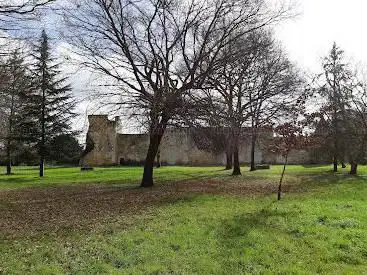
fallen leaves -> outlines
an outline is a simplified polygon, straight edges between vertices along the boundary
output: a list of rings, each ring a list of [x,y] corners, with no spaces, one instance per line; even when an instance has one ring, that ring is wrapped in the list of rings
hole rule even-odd
[[[219,194],[238,195],[271,194],[276,192],[276,184],[268,179],[239,180],[219,180],[187,181],[172,183],[160,184],[150,189],[142,189],[124,185],[89,185],[43,188],[33,188],[0,192],[0,233],[6,235],[39,231],[56,232],[60,230],[78,230],[82,229],[91,230],[107,219],[128,220],[162,203],[167,203],[181,199],[191,195],[200,194]]]

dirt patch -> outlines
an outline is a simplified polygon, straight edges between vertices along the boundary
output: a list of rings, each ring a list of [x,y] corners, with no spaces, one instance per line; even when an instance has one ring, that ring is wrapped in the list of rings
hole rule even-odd
[[[253,180],[246,182],[233,180],[225,181],[205,180],[207,181],[188,181],[169,184],[161,184],[151,189],[129,188],[125,186],[111,185],[88,185],[46,188],[34,188],[11,191],[0,191],[0,234],[4,235],[40,231],[55,232],[65,229],[71,230],[84,229],[92,229],[97,225],[109,218],[118,217],[120,221],[125,217],[130,219],[155,205],[181,199],[194,194],[224,194],[237,195],[270,194],[276,192],[276,183],[263,180]]]

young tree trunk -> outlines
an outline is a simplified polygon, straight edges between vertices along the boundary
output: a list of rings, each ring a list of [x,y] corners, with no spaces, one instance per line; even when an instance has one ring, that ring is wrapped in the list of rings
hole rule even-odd
[[[153,171],[154,163],[159,147],[163,134],[159,133],[154,133],[154,132],[150,134],[150,141],[148,150],[144,166],[143,179],[142,177],[141,187],[152,187],[153,185]]]
[[[229,150],[227,150],[226,153],[226,165],[225,170],[231,170],[233,166],[233,155],[231,151]]]
[[[281,200],[282,184],[286,168],[286,167],[288,160],[288,155],[286,155],[284,163],[282,172],[281,177],[279,182],[278,191],[278,195],[277,197],[278,201]]]
[[[238,140],[237,138],[234,144],[233,157],[233,171],[232,175],[234,176],[239,175],[241,175],[241,173],[239,159],[239,149]]]
[[[356,162],[352,161],[351,163],[351,167],[350,174],[353,175],[357,175],[357,170],[358,164]]]
[[[256,170],[255,159],[255,154],[256,140],[256,136],[253,132],[251,139],[251,160],[250,171],[254,171]]]

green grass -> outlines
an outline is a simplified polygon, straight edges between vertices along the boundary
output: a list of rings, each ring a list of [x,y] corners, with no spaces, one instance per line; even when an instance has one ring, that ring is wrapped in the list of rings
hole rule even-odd
[[[41,178],[38,175],[38,167],[13,167],[13,175],[9,176],[3,175],[5,174],[0,175],[0,190],[9,189],[17,189],[27,187],[45,187],[61,185],[94,184],[113,184],[136,185],[140,182],[143,170],[141,167],[111,168],[97,168],[93,171],[80,171],[80,168],[48,168],[45,172],[45,177]],[[203,168],[197,167],[163,167],[155,171],[155,180],[159,182],[176,181],[181,180],[206,178],[216,176],[221,176],[222,174],[219,167],[207,167]],[[1,170],[5,171],[5,168],[0,167]]]
[[[147,212],[129,216],[119,215],[98,221],[99,226],[79,229],[62,228],[52,231],[10,235],[0,233],[0,273],[13,274],[177,274],[367,274],[367,175],[367,167],[361,167],[359,177],[329,173],[331,167],[319,166],[306,167],[288,166],[285,184],[296,187],[279,202],[275,201],[275,195],[241,195],[197,193],[154,204]],[[128,186],[139,183],[142,168],[108,168],[82,173],[73,168],[48,169],[44,180],[37,179],[36,169],[15,169],[16,174],[10,177],[0,176],[0,189],[20,189],[24,187],[45,188],[49,186],[95,183]],[[165,167],[156,171],[156,184],[194,179],[198,181],[221,180],[225,185],[230,173],[216,167],[199,168],[185,167]],[[257,179],[267,179],[276,182],[282,169],[279,165],[268,171],[245,172],[236,181],[251,181]]]
[[[97,168],[93,171],[83,172],[78,167],[72,168],[46,168],[45,177],[41,178],[38,175],[38,167],[13,167],[13,175],[9,176],[5,176],[5,167],[0,167],[0,190],[16,189],[28,187],[46,187],[62,185],[95,184],[110,184],[139,185],[143,171],[142,167],[106,168]],[[163,167],[154,171],[155,181],[160,182],[178,181],[192,179],[196,179],[219,178],[224,179],[228,177],[229,171],[223,171],[223,167]],[[301,166],[288,166],[287,170],[290,176],[295,173],[300,174],[308,174],[328,171],[330,169],[326,166],[307,166],[306,168]],[[271,170],[263,170],[252,173],[248,173],[248,168],[243,166],[242,170],[246,176],[256,178],[260,177],[277,178],[281,172],[282,166],[273,166]],[[363,167],[361,172],[364,173],[367,169]]]

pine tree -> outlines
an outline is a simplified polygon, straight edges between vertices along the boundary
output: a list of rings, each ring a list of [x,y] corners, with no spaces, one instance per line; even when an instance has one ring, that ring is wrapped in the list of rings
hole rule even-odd
[[[71,92],[71,86],[66,83],[68,79],[62,76],[60,69],[60,64],[51,56],[48,36],[43,29],[39,45],[36,47],[34,56],[35,60],[34,73],[34,90],[32,95],[31,104],[28,104],[28,127],[32,127],[32,125],[36,125],[37,130],[34,136],[37,147],[39,153],[40,161],[39,173],[40,177],[44,177],[44,170],[45,160],[48,150],[48,145],[53,138],[61,134],[66,134],[71,132],[71,120],[74,115],[73,111],[75,104]]]

